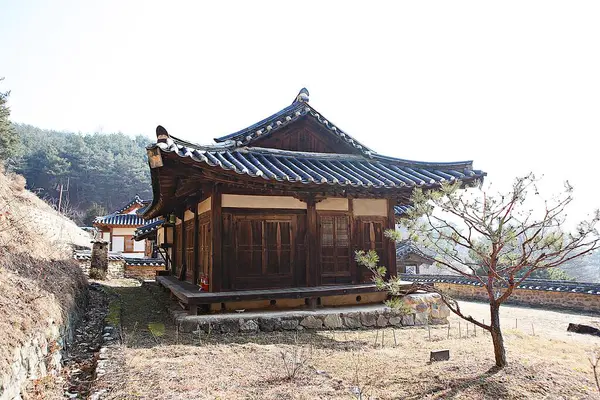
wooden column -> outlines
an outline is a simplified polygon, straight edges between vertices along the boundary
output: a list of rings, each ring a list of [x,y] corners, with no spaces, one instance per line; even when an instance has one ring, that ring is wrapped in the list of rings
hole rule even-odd
[[[176,221],[174,222],[172,226],[172,232],[173,238],[172,236],[171,256],[172,262],[171,271],[172,275],[176,277],[178,268],[177,267],[177,244],[176,225]]]
[[[210,284],[210,292],[218,292],[222,290],[222,279],[223,275],[227,271],[223,271],[222,258],[222,224],[221,191],[217,184],[213,188],[211,198],[211,222],[212,232],[211,236],[212,244],[212,272],[209,284]]]
[[[306,199],[307,207],[307,212],[306,247],[307,251],[306,264],[307,277],[306,281],[309,286],[318,286],[321,280],[320,269],[318,263],[318,255],[319,253],[317,235],[318,234],[317,223],[316,202],[314,197],[309,197]]]
[[[393,240],[386,238],[388,259],[387,263],[388,268],[388,272],[387,274],[388,278],[392,276],[397,276],[398,272],[397,270],[396,249],[396,244]],[[394,209],[395,201],[391,199],[388,199],[388,214],[387,223],[386,229],[395,229],[395,213]]]
[[[194,234],[193,264],[193,284],[198,284],[199,274],[198,258],[199,246],[199,242],[198,233],[199,229],[198,214],[198,205],[196,204],[194,208],[194,231],[193,236]]]
[[[179,276],[180,280],[184,280],[187,273],[186,252],[186,243],[185,220],[185,210],[183,210],[180,215],[181,223],[181,262],[180,260],[181,270]]]

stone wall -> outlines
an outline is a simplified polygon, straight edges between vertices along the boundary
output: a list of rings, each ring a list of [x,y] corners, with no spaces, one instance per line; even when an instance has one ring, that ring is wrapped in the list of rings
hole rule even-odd
[[[508,303],[529,305],[594,312],[600,312],[600,284],[563,281],[552,281],[531,279],[526,281],[516,289],[510,297]],[[418,281],[432,285],[450,296],[460,299],[469,299],[488,301],[488,295],[484,288],[477,282],[463,277],[451,276],[417,275],[402,275],[402,280]]]
[[[125,267],[125,271],[124,276],[127,278],[141,279],[144,280],[154,279],[156,275],[156,271],[164,270],[165,269],[164,265],[160,266],[146,265],[131,265],[127,264]]]
[[[77,303],[81,305],[71,310],[66,321],[62,326],[52,319],[48,320],[47,328],[43,331],[33,332],[31,337],[20,346],[13,349],[13,358],[10,373],[2,376],[0,383],[0,400],[22,399],[22,391],[29,381],[43,378],[49,375],[57,376],[61,372],[63,356],[68,346],[73,340],[74,328],[79,322],[88,301],[88,295],[87,291],[80,293]]]
[[[382,305],[368,305],[348,307],[334,307],[311,310],[267,311],[259,312],[214,314],[204,315],[189,315],[181,309],[170,310],[176,323],[182,332],[193,332],[198,330],[215,333],[252,333],[276,331],[354,329],[362,329],[409,326],[422,326],[430,324],[445,324],[451,311],[442,303],[440,295],[433,293],[417,293],[406,296],[402,310],[391,309]]]
[[[115,260],[113,259],[109,259],[108,264],[107,275],[107,279],[116,279],[123,278],[125,274],[125,261],[122,259]],[[83,272],[89,277],[90,263],[90,259],[78,259],[79,264]]]

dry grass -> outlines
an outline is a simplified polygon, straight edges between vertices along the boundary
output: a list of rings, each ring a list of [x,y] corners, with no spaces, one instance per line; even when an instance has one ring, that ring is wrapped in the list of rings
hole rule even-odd
[[[598,338],[567,333],[565,323],[573,320],[599,322],[598,318],[514,307],[507,307],[505,311],[539,321],[535,337],[523,325],[523,329],[506,328],[506,341],[510,366],[501,371],[489,370],[494,364],[490,337],[479,329],[476,336],[471,326],[466,338],[464,325],[459,339],[457,320],[452,321],[449,339],[447,326],[432,327],[430,340],[428,330],[422,328],[324,332],[298,334],[296,343],[295,334],[278,332],[253,335],[208,335],[204,333],[186,335],[178,334],[158,305],[165,300],[162,293],[139,288],[128,288],[121,293],[124,328],[127,339],[122,351],[122,368],[109,374],[103,386],[112,388],[107,398],[118,399],[355,399],[419,399],[588,399],[597,396],[587,354],[598,344]],[[312,349],[309,362],[299,370],[294,379],[289,379],[281,358],[281,352],[292,354],[294,346]],[[158,344],[150,338],[146,326],[149,321],[165,323],[165,332]],[[439,349],[450,349],[451,361],[429,364],[429,351]],[[481,304],[464,302],[462,307],[480,319],[486,316],[486,307]],[[555,319],[547,319],[547,312]]]
[[[8,370],[13,360],[14,349],[29,339],[34,331],[46,331],[51,324],[62,325],[66,317],[66,313],[74,307],[87,282],[78,265],[72,258],[72,245],[89,245],[89,236],[71,221],[58,214],[48,205],[32,193],[24,189],[25,181],[22,176],[11,174],[6,175],[0,167],[0,376]]]

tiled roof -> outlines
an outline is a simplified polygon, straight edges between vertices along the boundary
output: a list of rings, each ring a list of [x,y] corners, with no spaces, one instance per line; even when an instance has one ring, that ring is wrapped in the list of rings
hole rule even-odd
[[[91,258],[91,250],[77,250],[79,251],[75,251],[73,257],[78,260],[90,260]],[[123,255],[119,252],[109,252],[108,255],[108,260],[111,261],[116,261],[123,260]]]
[[[164,266],[165,264],[164,260],[159,258],[125,258],[125,261],[127,265],[132,266]]]
[[[134,240],[138,241],[143,239],[152,233],[158,230],[164,223],[164,219],[159,218],[151,222],[140,227],[136,229],[134,236]]]
[[[128,203],[124,206],[118,210],[112,213],[114,214],[119,214],[133,206],[137,204],[137,205],[142,206],[146,205],[151,201],[146,200],[142,200],[138,195],[134,195],[136,196]]]
[[[596,283],[561,281],[555,281],[536,279],[528,279],[516,288],[520,289],[537,290],[560,292],[582,293],[600,295],[600,284]],[[405,280],[422,283],[448,283],[475,286],[481,286],[481,283],[474,279],[468,278],[461,275],[425,275],[403,274],[401,276],[402,280]]]
[[[339,138],[365,155],[370,155],[374,152],[330,122],[308,104],[309,97],[309,93],[307,89],[303,88],[296,97],[294,101],[291,105],[253,125],[249,127],[228,135],[213,139],[217,142],[234,141],[239,146],[251,144],[255,140],[269,135],[286,126],[292,122],[304,116],[308,116],[312,118],[325,128],[332,134]]]
[[[395,216],[398,217],[404,216],[406,214],[411,210],[411,206],[407,205],[395,205],[394,208]]]
[[[302,152],[253,147],[247,147],[227,149],[222,146],[198,146],[170,137],[166,143],[155,144],[164,152],[174,153],[181,157],[188,157],[197,162],[265,180],[296,182],[307,184],[322,184],[360,187],[383,188],[409,188],[417,186],[431,186],[442,182],[469,179],[474,180],[485,177],[484,171],[472,170],[471,161],[454,163],[431,163],[396,159],[374,155],[372,159],[358,155]]]
[[[427,259],[432,259],[423,251],[411,240],[404,240],[396,243],[396,257],[401,259],[411,254],[412,253]]]
[[[153,222],[158,219],[145,220],[142,216],[135,214],[110,214],[105,216],[97,217],[94,222],[95,225],[106,225],[129,226],[141,226],[146,224],[149,222]]]

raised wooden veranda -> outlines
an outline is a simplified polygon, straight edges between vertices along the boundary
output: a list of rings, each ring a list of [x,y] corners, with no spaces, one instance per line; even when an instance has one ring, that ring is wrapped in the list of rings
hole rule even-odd
[[[213,292],[200,291],[199,286],[180,280],[172,275],[156,276],[157,283],[172,294],[190,314],[195,315],[201,312],[233,310],[271,307],[276,308],[296,308],[304,306],[310,308],[318,306],[334,306],[354,304],[365,304],[381,302],[387,298],[387,293],[377,290],[374,283],[343,285],[334,285],[272,289]],[[412,286],[412,282],[405,282],[407,290]]]

